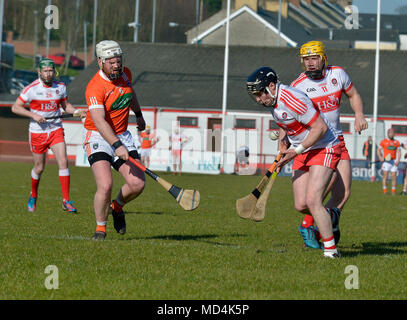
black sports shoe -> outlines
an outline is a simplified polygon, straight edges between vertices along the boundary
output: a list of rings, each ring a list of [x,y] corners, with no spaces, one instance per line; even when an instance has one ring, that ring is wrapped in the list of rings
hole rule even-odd
[[[125,215],[123,211],[119,212],[117,212],[111,208],[111,212],[113,217],[113,222],[115,230],[120,234],[123,235],[126,233],[126,226]]]
[[[96,231],[92,238],[92,240],[104,240],[106,237],[106,233],[101,231]]]

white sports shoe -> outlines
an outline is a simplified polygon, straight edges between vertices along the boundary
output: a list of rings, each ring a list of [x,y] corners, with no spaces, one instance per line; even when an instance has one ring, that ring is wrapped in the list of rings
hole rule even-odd
[[[324,251],[324,257],[333,259],[338,258],[342,257],[341,256],[339,252],[340,251]]]

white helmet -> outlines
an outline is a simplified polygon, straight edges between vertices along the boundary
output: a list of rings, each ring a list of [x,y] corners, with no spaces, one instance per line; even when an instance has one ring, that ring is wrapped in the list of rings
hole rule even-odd
[[[101,59],[104,64],[105,60],[106,59],[107,59],[122,55],[122,50],[117,42],[110,40],[103,40],[96,45],[96,56]]]

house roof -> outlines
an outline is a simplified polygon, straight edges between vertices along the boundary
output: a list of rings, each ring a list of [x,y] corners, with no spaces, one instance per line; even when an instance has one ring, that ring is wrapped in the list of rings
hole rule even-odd
[[[293,19],[289,18],[285,18],[285,17],[281,15],[281,32],[291,39],[297,42],[297,46],[309,41],[313,39],[309,30],[299,23]],[[258,12],[259,16],[265,20],[272,25],[277,26],[278,24],[278,12],[274,12],[265,10],[259,7]]]
[[[222,101],[224,58],[224,48],[219,46],[202,46],[177,44],[121,43],[125,56],[125,64],[133,71],[133,83],[141,106],[149,106],[207,110],[222,110]],[[243,47],[235,46],[229,48],[229,75],[227,99],[227,110],[261,112],[264,108],[256,105],[246,93],[245,82],[248,75],[260,66],[270,66],[275,69],[283,83],[289,84],[302,72],[299,61],[298,48]],[[407,82],[407,67],[404,63],[407,57],[407,51],[381,51],[380,57],[379,107],[378,115],[407,116],[407,109],[404,104],[407,99],[404,87]],[[364,103],[365,114],[373,114],[375,54],[374,50],[337,49],[328,48],[327,53],[330,64],[342,66],[349,74],[361,96]],[[96,62],[81,72],[68,87],[69,100],[74,104],[85,105],[85,89],[88,82],[97,71]],[[353,114],[347,98],[342,100],[342,114]]]
[[[263,24],[265,28],[275,33],[278,33],[278,29],[271,23],[266,19],[247,6],[244,6],[230,14],[230,21],[243,14],[249,14]],[[225,17],[208,28],[205,28],[205,30],[195,37],[193,38],[192,43],[197,43],[208,35],[216,31],[224,26],[227,22],[226,12]],[[289,45],[293,47],[297,46],[297,43],[294,41],[283,32],[280,33],[281,38],[285,40]],[[195,27],[187,32],[196,32],[196,27]]]

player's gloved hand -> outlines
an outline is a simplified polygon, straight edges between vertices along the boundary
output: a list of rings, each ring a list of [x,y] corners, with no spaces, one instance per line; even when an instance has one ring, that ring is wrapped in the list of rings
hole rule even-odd
[[[138,129],[140,132],[144,130],[145,130],[146,124],[144,119],[142,115],[138,116],[137,117],[137,123]]]

